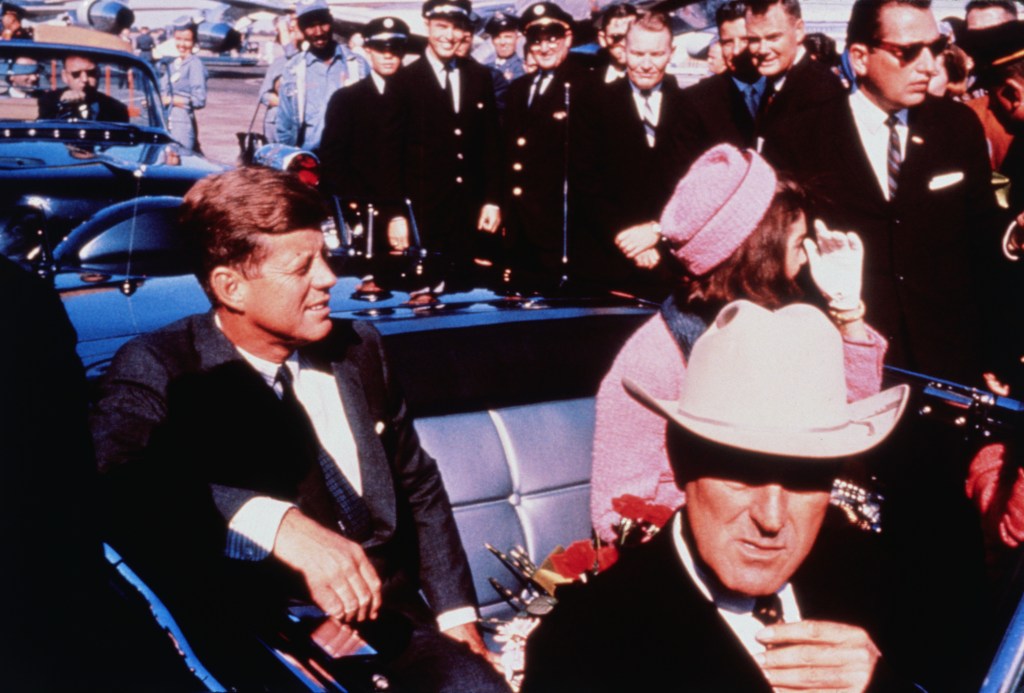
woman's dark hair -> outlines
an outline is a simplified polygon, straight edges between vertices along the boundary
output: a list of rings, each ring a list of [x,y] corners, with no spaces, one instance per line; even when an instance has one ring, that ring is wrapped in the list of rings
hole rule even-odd
[[[802,293],[796,282],[785,276],[785,264],[790,226],[799,219],[808,215],[809,199],[804,189],[792,179],[780,174],[773,199],[763,217],[749,237],[724,261],[710,272],[700,277],[688,277],[677,292],[676,304],[711,321],[723,305],[743,297],[769,309],[777,309],[800,297]]]

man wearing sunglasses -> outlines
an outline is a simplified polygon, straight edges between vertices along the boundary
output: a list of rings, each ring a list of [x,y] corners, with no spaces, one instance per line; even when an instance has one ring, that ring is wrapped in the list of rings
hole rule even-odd
[[[62,77],[65,87],[41,95],[39,99],[40,119],[87,120],[113,122],[129,122],[128,109],[123,103],[99,91],[98,87],[100,72],[95,62],[87,56],[69,55],[64,59]]]
[[[859,88],[854,94],[804,114],[779,141],[769,142],[768,155],[774,162],[814,182],[824,201],[818,211],[830,227],[856,230],[865,241],[865,302],[872,306],[872,322],[889,339],[888,363],[962,382],[977,382],[982,372],[980,354],[982,326],[977,305],[985,305],[979,284],[986,243],[997,248],[994,198],[989,183],[989,164],[980,123],[970,110],[958,103],[927,97],[927,84],[937,69],[937,58],[948,42],[940,32],[927,0],[856,0],[848,26],[847,45]]]
[[[599,54],[599,67],[603,73],[603,79],[605,83],[611,83],[626,76],[626,57],[625,40],[627,32],[638,17],[638,10],[630,3],[616,3],[607,7],[601,15],[601,22],[598,34],[598,42],[601,47]]]

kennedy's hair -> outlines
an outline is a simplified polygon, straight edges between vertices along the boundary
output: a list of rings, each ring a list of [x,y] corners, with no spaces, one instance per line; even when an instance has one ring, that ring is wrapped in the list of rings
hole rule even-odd
[[[182,230],[194,248],[196,273],[211,301],[215,300],[208,284],[212,269],[221,266],[235,267],[244,272],[250,271],[264,259],[265,249],[259,240],[262,234],[281,234],[300,229],[319,229],[329,214],[319,193],[291,174],[259,166],[239,168],[205,178],[196,183],[185,196],[180,218]]]
[[[739,0],[729,0],[719,7],[716,12],[715,19],[717,28],[721,30],[723,24],[728,22],[740,20],[745,18],[747,7],[746,3]]]
[[[808,195],[800,185],[786,176],[779,174],[774,197],[757,227],[725,261],[703,276],[686,278],[676,297],[677,305],[711,320],[725,304],[738,299],[747,299],[772,310],[782,307],[803,295],[797,283],[786,277],[785,268],[788,238],[791,226],[802,217],[807,218],[810,202]]]
[[[854,43],[873,45],[880,37],[881,24],[880,19],[882,9],[887,6],[895,5],[925,10],[931,9],[931,0],[856,0],[852,8],[847,30],[846,45],[849,46]]]
[[[782,7],[783,11],[793,19],[801,19],[802,13],[799,0],[747,0],[747,8],[754,16],[762,16],[766,14],[772,6],[778,5]]]

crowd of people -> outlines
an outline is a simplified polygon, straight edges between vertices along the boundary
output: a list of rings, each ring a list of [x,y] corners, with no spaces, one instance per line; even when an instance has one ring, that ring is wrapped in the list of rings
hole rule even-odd
[[[325,192],[378,208],[385,242],[398,251],[418,243],[441,252],[454,274],[484,258],[526,286],[611,286],[664,302],[621,350],[597,393],[592,494],[592,529],[608,540],[617,521],[611,498],[629,493],[675,511],[665,529],[593,580],[558,592],[558,603],[529,639],[525,691],[661,689],[669,685],[700,690],[960,691],[978,687],[993,614],[987,567],[998,566],[1024,538],[1024,480],[1013,439],[986,447],[970,465],[940,438],[907,437],[908,386],[883,387],[883,363],[1017,392],[1021,363],[1013,260],[1021,253],[1018,120],[1024,120],[1024,30],[1012,2],[971,0],[964,29],[943,34],[927,0],[854,0],[841,60],[813,59],[797,0],[727,1],[716,16],[724,71],[683,90],[666,74],[673,37],[667,16],[615,5],[600,19],[598,60],[572,53],[574,22],[555,2],[534,2],[517,18],[497,16],[488,24],[497,57],[490,67],[466,57],[473,23],[470,0],[427,0],[422,7],[428,35],[423,57],[407,63],[410,28],[395,16],[375,19],[365,27],[364,57],[336,40],[324,0],[298,0],[294,26],[282,27],[290,54],[270,68],[263,93],[277,140],[319,151]],[[184,198],[181,227],[197,249],[197,275],[213,308],[130,341],[117,353],[90,412],[91,452],[81,425],[72,450],[18,447],[14,471],[95,457],[104,493],[104,534],[155,587],[202,651],[267,656],[251,635],[298,600],[320,609],[309,636],[332,656],[370,642],[396,691],[507,691],[478,630],[472,577],[438,467],[421,446],[379,335],[370,323],[332,321],[328,298],[335,281],[324,245],[325,198],[288,173],[246,166],[199,181]],[[883,532],[865,532],[830,505],[834,480],[850,474],[885,491]],[[984,109],[928,94],[953,37],[974,62],[972,89],[987,92]],[[84,423],[84,392],[54,384],[69,397],[31,403],[45,414]],[[199,98],[178,84],[165,104],[187,117]],[[53,590],[54,557],[43,554],[33,570],[50,579],[20,589]],[[10,362],[35,364],[39,350],[12,340]],[[233,671],[239,689],[266,687],[256,669]],[[71,353],[66,321],[58,314],[52,348]],[[179,84],[187,81],[191,34],[180,37]],[[997,203],[994,171],[1011,180],[1006,208]],[[12,503],[5,521],[13,527],[26,505]],[[66,83],[90,71],[65,63]],[[80,383],[72,357],[63,378]],[[65,484],[66,506],[82,500]],[[4,273],[8,286],[29,280]]]

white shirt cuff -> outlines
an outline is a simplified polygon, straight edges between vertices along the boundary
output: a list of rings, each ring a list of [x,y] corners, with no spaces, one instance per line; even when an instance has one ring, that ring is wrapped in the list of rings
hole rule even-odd
[[[295,506],[291,503],[261,496],[250,499],[236,512],[229,522],[227,544],[225,551],[228,558],[240,560],[257,561],[265,559],[272,551],[278,530],[286,512]]]
[[[1019,261],[1019,256],[1018,251],[1011,242],[1014,231],[1017,226],[1016,221],[1010,223],[1005,232],[1002,239],[1002,250],[1005,257],[1011,261]]]
[[[445,631],[455,627],[474,622],[478,619],[475,607],[467,606],[450,610],[439,614],[436,619],[440,630]]]

